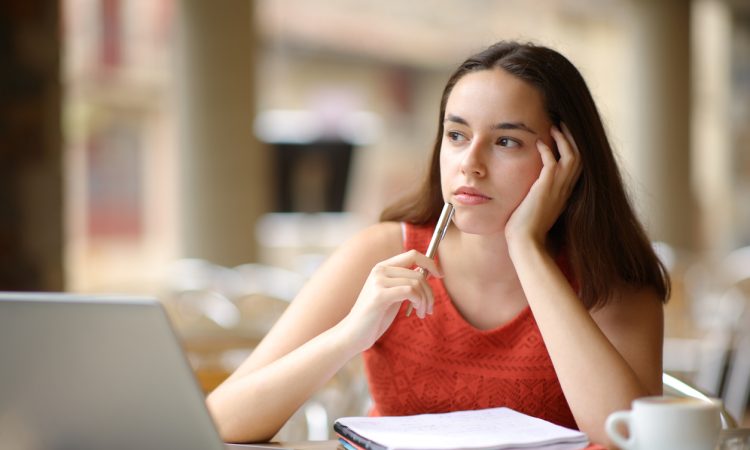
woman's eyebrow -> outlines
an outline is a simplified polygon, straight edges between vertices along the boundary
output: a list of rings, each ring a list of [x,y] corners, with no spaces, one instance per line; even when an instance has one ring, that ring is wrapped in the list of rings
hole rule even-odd
[[[451,114],[446,114],[444,121],[449,121],[457,123],[468,126],[469,125],[467,121],[461,117]]]
[[[522,122],[502,122],[497,124],[493,125],[492,129],[507,130],[519,130],[528,132],[532,134],[538,135],[538,133],[532,129]],[[448,121],[453,122],[467,126],[469,126],[468,122],[463,118],[459,116],[451,114],[446,114],[444,121]]]
[[[505,130],[509,129],[520,130],[528,132],[537,135],[538,133],[533,130],[526,125],[522,122],[503,122],[497,124],[493,126],[493,129],[501,129]]]

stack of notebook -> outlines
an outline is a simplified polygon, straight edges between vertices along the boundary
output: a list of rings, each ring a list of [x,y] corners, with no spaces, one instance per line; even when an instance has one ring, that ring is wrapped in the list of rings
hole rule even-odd
[[[579,431],[565,428],[538,418],[532,417],[507,408],[494,408],[490,409],[396,417],[349,417],[338,419],[333,426],[338,435],[340,443],[349,450],[455,450],[460,449],[477,450],[523,449],[528,448],[551,450],[571,450],[586,448],[589,442],[586,435]]]

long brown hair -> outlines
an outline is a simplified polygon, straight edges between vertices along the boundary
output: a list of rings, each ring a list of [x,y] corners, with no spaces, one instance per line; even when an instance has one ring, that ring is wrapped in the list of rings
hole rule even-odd
[[[449,78],[442,95],[437,135],[426,179],[416,191],[385,209],[381,215],[381,221],[402,221],[420,225],[436,222],[443,204],[441,189],[439,160],[446,103],[455,84],[467,73],[499,68],[535,86],[542,95],[548,115],[555,125],[566,124],[580,151],[582,171],[563,212],[548,233],[548,243],[554,252],[564,251],[580,289],[581,300],[587,308],[597,308],[606,305],[611,299],[614,288],[623,284],[635,287],[652,287],[663,302],[669,298],[670,282],[666,269],[655,253],[629,202],[615,158],[593,99],[584,79],[574,65],[558,52],[542,46],[512,42],[500,42],[468,58]]]

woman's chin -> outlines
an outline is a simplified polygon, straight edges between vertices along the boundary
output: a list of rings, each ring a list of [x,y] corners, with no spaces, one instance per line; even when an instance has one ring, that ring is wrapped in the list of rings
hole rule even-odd
[[[463,233],[478,235],[489,235],[504,234],[505,221],[495,220],[479,220],[475,218],[468,218],[454,217],[453,221],[456,228]]]

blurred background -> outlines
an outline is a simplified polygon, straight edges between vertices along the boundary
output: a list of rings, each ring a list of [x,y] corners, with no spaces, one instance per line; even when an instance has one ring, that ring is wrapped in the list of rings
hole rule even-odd
[[[449,73],[468,55],[500,39],[516,39],[551,46],[566,55],[582,71],[597,102],[640,217],[673,276],[674,294],[667,308],[665,369],[724,399],[740,422],[745,415],[750,379],[749,307],[750,246],[750,2],[743,0],[229,0],[5,0],[0,13],[0,290],[144,293],[162,298],[180,333],[202,386],[208,392],[246,356],[318,264],[351,234],[376,220],[382,208],[421,180],[437,127],[440,94]],[[325,437],[318,425],[338,413],[364,411],[363,387],[356,362],[297,417],[307,437]]]

